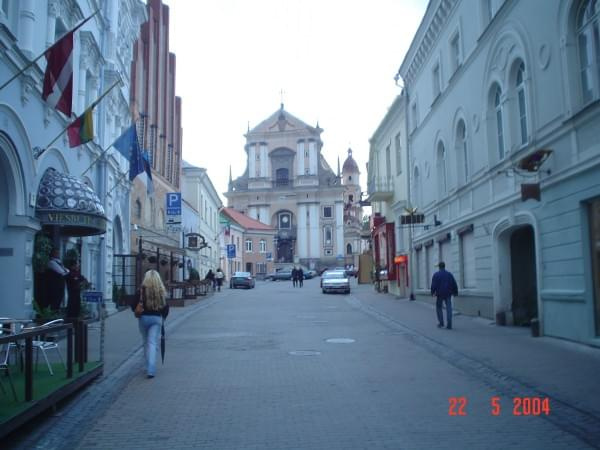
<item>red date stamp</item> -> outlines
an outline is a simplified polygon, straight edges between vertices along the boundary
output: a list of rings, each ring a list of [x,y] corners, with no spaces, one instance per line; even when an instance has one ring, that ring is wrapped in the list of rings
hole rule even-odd
[[[551,410],[549,397],[512,397],[512,416],[534,416],[549,415]],[[468,397],[449,397],[449,401],[448,416],[467,416]],[[494,416],[498,416],[502,414],[502,405],[500,397],[495,396],[490,399],[490,413]]]

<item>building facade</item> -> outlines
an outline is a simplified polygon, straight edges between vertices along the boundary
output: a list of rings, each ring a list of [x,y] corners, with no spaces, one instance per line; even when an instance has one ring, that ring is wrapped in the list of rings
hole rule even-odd
[[[229,206],[277,230],[273,257],[276,263],[300,263],[310,268],[316,268],[331,265],[343,264],[345,250],[344,239],[344,189],[337,175],[331,169],[321,154],[322,142],[319,136],[323,130],[317,125],[313,128],[287,112],[282,105],[280,109],[245,135],[246,139],[247,166],[244,174],[235,180],[230,180],[229,189],[226,195]]]
[[[181,227],[167,225],[166,197],[168,193],[181,192],[181,160],[182,150],[181,99],[175,95],[176,62],[175,55],[169,51],[169,7],[160,0],[148,0],[147,5],[147,20],[142,24],[139,37],[133,48],[131,104],[136,121],[140,146],[147,152],[151,165],[154,192],[149,194],[145,174],[134,179],[131,197],[132,222],[137,225],[131,230],[132,249],[135,254],[162,254],[169,261],[173,253],[178,265],[183,256],[180,237]],[[138,277],[149,268],[158,268],[164,281],[179,281],[180,272],[171,272],[169,264],[155,266],[145,257]]]
[[[219,214],[219,218],[221,229],[219,236],[221,257],[219,266],[224,273],[227,281],[231,279],[232,274],[238,271],[243,271],[243,257],[242,250],[244,228],[236,222],[230,219],[230,217],[224,213],[222,208]],[[232,246],[233,252],[227,250]]]
[[[368,169],[368,199],[372,206],[371,229],[371,242],[374,267],[387,272],[386,283],[389,292],[402,297],[410,296],[410,247],[411,233],[415,226],[402,219],[410,214],[412,206],[409,201],[408,182],[408,151],[406,125],[406,95],[403,93],[397,96],[371,138]]]
[[[184,200],[190,204],[198,214],[198,228],[185,227],[185,233],[199,233],[204,244],[203,248],[197,251],[198,266],[194,266],[203,278],[209,270],[215,271],[219,267],[221,254],[219,240],[220,227],[219,222],[219,211],[223,206],[219,196],[208,175],[206,169],[197,167],[183,161],[182,174],[182,192]]]
[[[146,14],[142,2],[134,0],[111,0],[102,3],[99,12],[74,33],[72,57],[73,77],[72,113],[79,115],[117,80],[122,81],[93,109],[94,137],[91,142],[69,149],[65,133],[48,148],[49,143],[73,121],[42,100],[42,89],[46,59],[42,58],[0,91],[0,243],[0,278],[7,300],[3,304],[3,315],[25,317],[31,314],[33,300],[43,297],[44,272],[48,246],[40,244],[44,241],[60,249],[61,256],[73,248],[80,256],[82,273],[104,296],[110,309],[112,296],[112,254],[129,251],[129,184],[119,182],[128,169],[128,161],[115,150],[101,154],[130,125],[129,100],[130,64],[133,44]],[[35,58],[95,11],[89,2],[52,0],[45,2],[7,0],[0,3],[0,83],[7,81]]]
[[[484,1],[432,0],[399,71],[407,93],[411,182],[411,204],[420,209],[431,226],[415,230],[413,252],[416,268],[416,293],[426,299],[435,263],[442,259],[458,279],[460,294],[455,304],[461,311],[519,325],[538,320],[543,334],[594,344],[600,343],[600,317],[598,232],[600,148],[600,82],[599,37],[600,20],[596,2],[587,0],[515,1]]]
[[[358,269],[359,260],[359,256],[362,252],[363,247],[361,238],[362,220],[362,214],[361,197],[362,193],[360,183],[360,171],[358,165],[352,156],[352,150],[348,148],[348,155],[343,164],[341,174],[341,181],[344,188],[343,198],[344,200],[344,264],[353,266]]]

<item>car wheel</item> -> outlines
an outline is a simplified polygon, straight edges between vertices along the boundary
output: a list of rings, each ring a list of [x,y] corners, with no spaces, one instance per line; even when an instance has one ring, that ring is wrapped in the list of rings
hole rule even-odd
[[[325,289],[322,289],[322,293],[325,294],[327,293]]]

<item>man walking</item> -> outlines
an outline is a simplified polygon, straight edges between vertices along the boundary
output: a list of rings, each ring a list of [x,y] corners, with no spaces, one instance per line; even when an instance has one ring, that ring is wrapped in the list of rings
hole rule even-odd
[[[438,321],[438,327],[443,329],[444,325],[442,303],[445,303],[447,318],[447,329],[452,329],[452,295],[457,296],[458,294],[458,288],[455,279],[451,273],[445,270],[445,263],[441,261],[438,265],[439,269],[432,277],[431,288],[431,294],[437,296],[436,305],[436,309]]]
[[[303,287],[303,285],[304,275],[303,270],[300,266],[297,270],[296,275],[297,273],[297,279],[298,285],[299,287]]]

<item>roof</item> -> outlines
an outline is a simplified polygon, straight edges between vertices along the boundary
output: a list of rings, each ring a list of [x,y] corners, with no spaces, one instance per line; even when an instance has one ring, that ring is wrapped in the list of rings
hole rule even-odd
[[[223,207],[222,212],[243,227],[243,228],[253,230],[257,230],[274,231],[274,228],[256,220],[230,207]]]
[[[318,127],[312,127],[285,110],[282,103],[281,107],[270,116],[248,132],[248,134],[281,132],[286,131],[306,129],[317,135],[323,130]]]
[[[352,155],[352,151],[349,147],[348,152],[348,156],[343,165],[342,170],[343,173],[350,172],[359,172],[359,169],[357,164],[355,160],[353,159]]]

